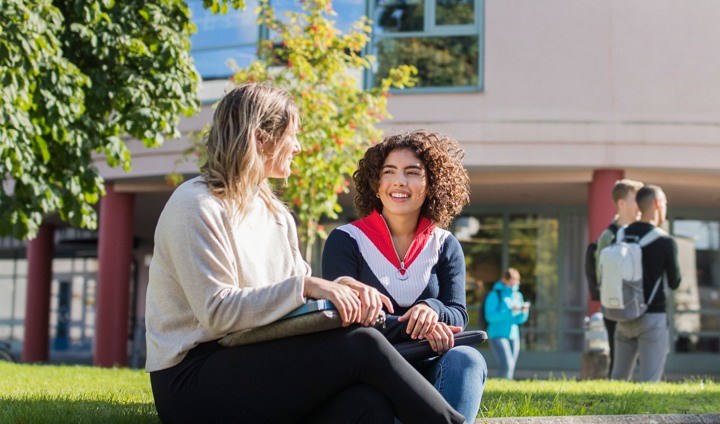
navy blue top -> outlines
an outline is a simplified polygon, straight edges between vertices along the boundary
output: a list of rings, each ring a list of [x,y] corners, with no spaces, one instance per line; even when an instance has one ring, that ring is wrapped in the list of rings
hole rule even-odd
[[[375,216],[362,219],[333,230],[326,241],[322,261],[322,273],[324,278],[331,280],[347,275],[373,287],[391,299],[396,315],[402,315],[411,307],[420,302],[425,302],[438,314],[439,320],[449,325],[465,327],[469,321],[466,307],[464,255],[459,241],[448,231],[432,226],[418,232],[401,266],[393,247],[391,257],[387,245],[392,242],[386,225]]]

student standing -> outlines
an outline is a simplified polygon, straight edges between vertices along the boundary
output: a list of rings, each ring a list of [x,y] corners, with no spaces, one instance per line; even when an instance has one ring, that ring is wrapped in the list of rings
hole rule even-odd
[[[437,133],[419,130],[413,132],[394,135],[367,150],[354,176],[357,193],[355,204],[361,219],[333,231],[328,238],[323,254],[323,276],[330,279],[348,276],[374,288],[391,299],[396,316],[388,316],[389,322],[395,319],[407,326],[404,334],[386,334],[396,342],[403,341],[396,338],[427,339],[439,356],[413,364],[432,383],[448,402],[470,422],[474,421],[478,413],[487,372],[484,358],[475,348],[468,346],[454,347],[454,334],[468,323],[465,294],[465,268],[464,257],[459,241],[445,228],[469,200],[467,175],[461,163],[462,152],[456,141]]]
[[[462,422],[464,418],[454,411],[426,380],[402,358],[376,329],[351,324],[364,322],[370,311],[367,301],[390,305],[389,300],[374,290],[365,290],[362,303],[349,278],[339,284],[310,276],[310,269],[299,254],[295,223],[287,208],[276,199],[267,178],[289,178],[293,158],[301,150],[296,136],[299,124],[298,109],[285,92],[260,84],[245,84],[230,91],[218,104],[205,143],[208,158],[199,177],[187,181],[175,190],[165,207],[157,224],[147,295],[147,364],[156,407],[162,422],[236,422],[391,423],[396,415],[404,422]],[[272,323],[305,302],[306,298],[328,299],[337,307],[345,328],[232,348],[223,348],[216,342],[227,334]]]
[[[519,325],[523,324],[528,320],[530,303],[524,301],[523,294],[519,291],[520,273],[514,268],[508,268],[503,274],[501,280],[496,282],[492,290],[486,295],[483,307],[488,325],[487,332],[493,352],[499,364],[498,377],[509,379],[513,379],[520,348]]]
[[[636,319],[617,323],[615,334],[615,353],[612,379],[630,379],[637,361],[640,365],[640,381],[655,382],[662,378],[668,348],[669,338],[668,322],[666,310],[666,299],[663,282],[663,278],[671,290],[677,289],[681,280],[676,241],[664,231],[662,236],[642,248],[643,291],[646,302],[653,296],[646,312]],[[633,238],[638,241],[664,223],[667,215],[667,197],[659,186],[647,185],[640,189],[635,197],[641,213],[640,220],[625,227],[624,239]]]
[[[597,246],[595,254],[597,265],[600,252],[615,241],[615,236],[618,230],[625,227],[630,224],[636,222],[639,218],[639,209],[635,198],[639,189],[643,187],[643,183],[641,182],[629,179],[621,179],[615,183],[611,192],[612,199],[616,212],[616,216],[600,236],[597,241]],[[609,355],[610,361],[609,365],[608,376],[612,375],[614,352],[614,337],[616,325],[616,321],[604,317],[603,319],[608,335]],[[590,290],[592,300],[599,301],[599,287],[591,285]],[[599,271],[596,267],[596,275]]]

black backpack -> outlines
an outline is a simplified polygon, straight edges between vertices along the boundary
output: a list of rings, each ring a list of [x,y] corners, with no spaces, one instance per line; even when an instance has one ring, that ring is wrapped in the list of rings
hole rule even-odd
[[[590,294],[593,301],[600,301],[599,285],[597,279],[597,267],[596,260],[597,240],[592,242],[587,246],[585,254],[584,265],[585,275],[588,282]],[[614,222],[609,225],[607,229],[613,233],[613,242],[619,228]]]
[[[487,297],[493,292],[497,293],[498,299],[499,300],[498,305],[498,310],[500,306],[501,296],[500,291],[493,289],[486,293],[485,297],[484,297],[479,309],[478,326],[481,330],[486,330],[488,325],[485,312],[485,305]]]

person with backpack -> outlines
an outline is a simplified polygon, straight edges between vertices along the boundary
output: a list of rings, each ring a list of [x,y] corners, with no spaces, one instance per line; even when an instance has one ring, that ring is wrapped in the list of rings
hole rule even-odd
[[[599,264],[600,270],[600,296],[604,314],[610,318],[616,318],[614,366],[611,375],[611,379],[631,379],[636,361],[640,361],[640,381],[661,381],[668,348],[669,336],[665,293],[663,287],[663,279],[671,290],[677,289],[681,280],[676,243],[672,237],[658,227],[666,221],[667,209],[667,199],[660,186],[646,185],[637,192],[636,199],[642,218],[617,232],[617,243],[601,251]],[[636,281],[638,289],[633,293],[633,285]]]
[[[484,313],[487,324],[487,331],[492,350],[499,364],[498,377],[512,380],[520,349],[519,326],[528,320],[530,304],[524,301],[523,294],[519,291],[520,275],[516,268],[508,268],[503,274],[501,280],[496,283],[491,291],[486,295],[484,303]]]
[[[612,200],[617,214],[613,220],[603,232],[595,243],[591,243],[586,254],[586,274],[589,285],[591,300],[600,301],[597,260],[600,252],[615,241],[615,237],[618,230],[638,220],[639,216],[639,211],[635,197],[638,190],[644,186],[642,182],[629,179],[622,179],[615,182],[611,192]],[[614,348],[614,337],[616,322],[603,316],[603,320],[608,334],[609,356],[609,362],[608,377],[612,376]]]

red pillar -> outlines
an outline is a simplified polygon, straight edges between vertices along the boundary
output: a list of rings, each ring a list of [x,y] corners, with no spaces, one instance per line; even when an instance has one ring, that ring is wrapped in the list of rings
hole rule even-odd
[[[98,253],[99,262],[95,338],[94,365],[104,367],[127,366],[127,352],[129,316],[129,304],[133,233],[133,206],[134,198],[133,194],[117,193],[111,184],[106,184],[106,193],[101,202]]]
[[[588,217],[588,230],[589,240],[596,240],[613,219],[616,213],[612,200],[612,189],[616,181],[624,178],[624,170],[612,169],[600,169],[593,172],[592,180],[589,186]],[[588,313],[593,313],[601,309],[598,301],[589,301]]]
[[[28,242],[27,247],[28,272],[27,279],[27,288],[22,361],[27,363],[36,362],[47,362],[49,358],[49,316],[52,274],[52,263],[54,251],[54,226],[42,223],[36,238]]]

